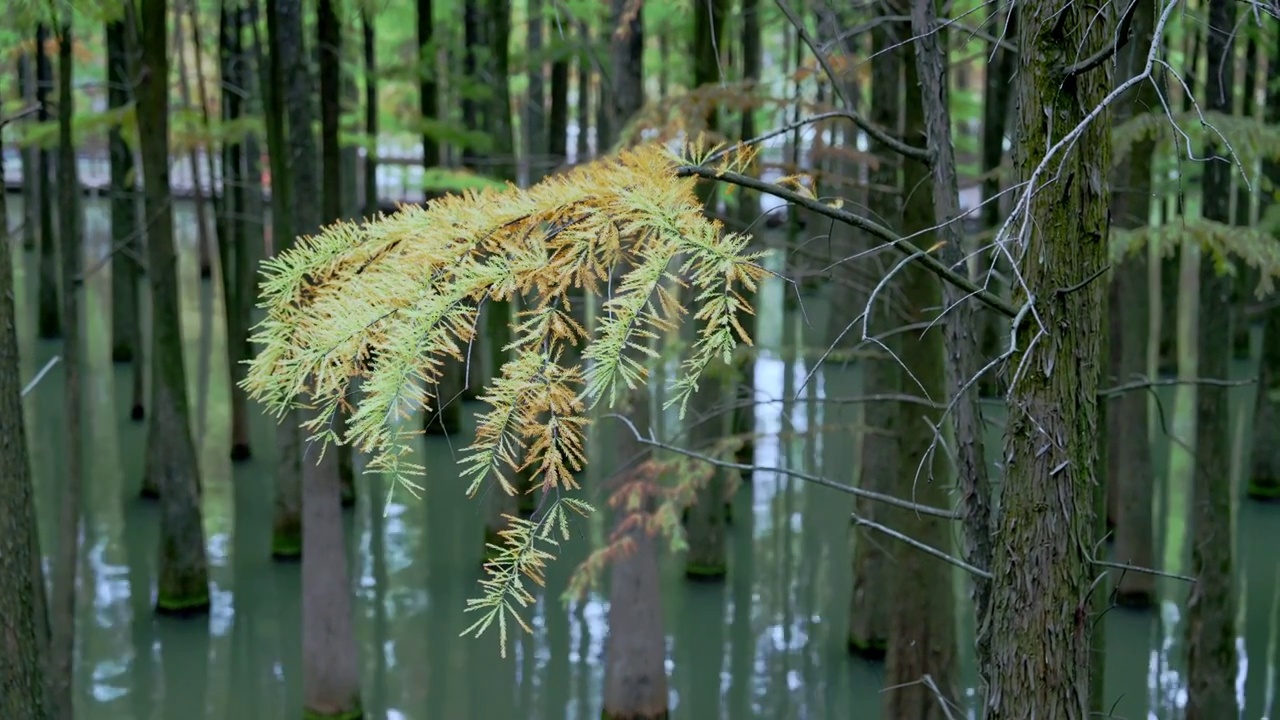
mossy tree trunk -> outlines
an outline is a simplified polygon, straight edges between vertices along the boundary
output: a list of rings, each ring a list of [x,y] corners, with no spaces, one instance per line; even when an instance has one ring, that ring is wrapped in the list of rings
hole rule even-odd
[[[169,129],[169,64],[166,46],[166,0],[143,0],[140,5],[141,69],[138,90],[137,116],[141,146],[152,314],[152,410],[149,422],[145,476],[158,490],[161,502],[159,579],[156,612],[164,614],[206,613],[210,604],[205,539],[200,510],[198,457],[191,436],[183,350],[169,173],[168,133]]]
[[[1015,164],[1018,180],[1042,183],[1027,202],[1029,233],[1017,239],[1020,273],[1028,288],[1015,293],[1014,304],[1027,302],[1024,292],[1034,293],[1036,317],[1026,317],[1015,331],[1016,350],[1009,361],[1009,417],[1005,435],[1005,473],[994,547],[987,717],[991,720],[1036,717],[1051,720],[1086,717],[1090,700],[1093,618],[1089,610],[1094,568],[1090,562],[1095,532],[1094,486],[1097,480],[1098,400],[1104,285],[1092,281],[1106,269],[1111,126],[1096,120],[1085,127],[1071,147],[1046,160],[1047,151],[1086,118],[1111,88],[1111,66],[1107,64],[1065,80],[1058,73],[1077,59],[1080,47],[1101,47],[1114,38],[1114,20],[1070,0],[1037,0],[1020,7]]]
[[[293,199],[296,190],[291,155],[285,128],[285,68],[279,12],[280,0],[268,0],[266,5],[267,47],[263,48],[261,40],[255,35],[258,64],[261,69],[271,179],[273,251],[278,254],[293,246],[295,230]],[[297,560],[302,554],[302,437],[297,412],[289,411],[281,418],[276,430],[277,448],[273,506],[272,556],[279,560]]]
[[[133,151],[119,126],[112,126],[108,132],[111,191],[110,205],[112,248],[111,264],[112,360],[119,363],[141,363],[141,332],[139,311],[137,259],[142,247],[138,239],[137,202]],[[127,70],[125,22],[118,18],[106,24],[108,103],[109,108],[121,108],[129,104],[132,84]]]
[[[724,507],[726,499],[726,479],[722,470],[715,467],[707,481],[700,486],[688,515],[687,531],[688,545],[685,570],[687,577],[705,580],[721,580],[727,575],[727,537]],[[702,387],[691,399],[689,441],[698,452],[705,452],[727,434],[732,418],[732,407],[722,400],[734,396],[728,367],[718,362],[711,366],[701,383]],[[694,60],[694,87],[717,82],[720,76],[717,38],[721,38],[729,8],[727,0],[694,0],[691,10],[695,17],[690,50]],[[614,69],[609,128],[620,129],[643,102],[642,83],[642,39],[631,41],[641,43],[629,48],[614,34],[612,54]],[[699,187],[700,199],[710,209],[714,209],[714,188],[707,183]],[[706,130],[712,134],[717,130],[717,109],[712,109],[706,121]],[[629,6],[622,0],[613,0],[614,17],[620,19]],[[641,19],[637,15],[627,36],[638,37]],[[623,72],[622,67],[633,69],[631,73]]]
[[[1191,522],[1192,568],[1196,578],[1187,603],[1187,720],[1233,717],[1238,714],[1234,682],[1237,671],[1233,559],[1232,480],[1225,468],[1230,467],[1229,407],[1227,389],[1219,385],[1201,385],[1196,388],[1196,433]],[[1216,270],[1214,258],[1206,253],[1200,257],[1199,355],[1198,375],[1218,379],[1228,377],[1230,356],[1230,323],[1222,321],[1231,313],[1231,280]],[[1209,0],[1205,99],[1200,103],[1209,111],[1230,113],[1233,94],[1233,44],[1236,9],[1229,0]],[[1206,150],[1203,182],[1202,212],[1206,219],[1229,223],[1233,164],[1212,140]]]
[[[82,460],[83,421],[81,367],[83,336],[81,328],[78,290],[82,256],[80,202],[72,124],[74,115],[73,94],[73,40],[67,7],[60,7],[61,23],[58,35],[58,180],[60,219],[63,340],[64,396],[64,457],[67,473],[60,489],[57,551],[53,563],[53,583],[51,604],[53,704],[57,718],[72,720],[74,713],[73,681],[75,646],[75,618],[83,487]]]
[[[887,542],[870,529],[855,526],[852,593],[848,642],[849,651],[876,659],[885,655],[889,635],[890,569]],[[857,484],[868,491],[891,493],[899,473],[899,410],[895,403],[887,400],[861,404],[855,454]],[[893,25],[885,23],[871,30],[872,57],[869,119],[883,127],[898,127],[901,112],[902,54],[891,49],[899,42]],[[868,268],[863,272],[845,272],[845,286],[836,285],[838,313],[832,312],[829,342],[844,334],[839,346],[850,350],[858,345],[863,325],[857,318],[867,303],[869,290],[888,269],[883,263],[883,254],[875,254],[860,263],[846,263],[841,266]],[[893,394],[899,390],[901,372],[897,360],[879,353],[860,361],[863,395]],[[872,188],[897,188],[901,161],[876,147],[879,166],[869,171],[868,181]],[[876,305],[876,314],[869,329],[896,354],[901,343],[899,334],[882,335],[900,321],[888,309],[899,305],[884,301]],[[896,193],[873,190],[869,191],[868,204],[884,217],[898,217],[900,201]],[[868,521],[881,521],[882,505],[860,497],[854,501],[857,514]],[[867,250],[869,240],[864,237],[860,247],[853,248],[854,252]]]
[[[1154,487],[1151,446],[1148,439],[1147,394],[1140,391],[1123,393],[1107,401],[1106,416],[1107,471],[1106,486],[1109,498],[1109,516],[1115,527],[1114,554],[1119,562],[1150,568],[1154,561],[1154,535],[1152,511]],[[1117,385],[1133,381],[1146,375],[1149,314],[1148,272],[1145,254],[1128,258],[1114,270],[1110,285],[1109,359],[1110,383]],[[1129,160],[1113,170],[1111,216],[1116,227],[1132,229],[1148,226],[1151,210],[1152,165],[1155,149],[1155,141],[1146,138],[1134,144]],[[1154,37],[1156,1],[1145,1],[1138,4],[1132,21],[1133,39],[1120,51],[1117,79],[1131,78],[1140,72]],[[1125,571],[1117,576],[1116,602],[1126,606],[1147,607],[1155,601],[1154,575]],[[1119,124],[1138,112],[1148,111],[1159,103],[1152,83],[1140,83],[1116,108],[1114,123]]]
[[[56,242],[53,208],[52,187],[49,176],[53,170],[51,153],[42,146],[38,153],[38,165],[37,194],[39,206],[40,248],[37,317],[37,335],[42,339],[55,339],[61,337],[62,332],[59,301],[58,270],[58,252]],[[43,124],[50,121],[49,106],[49,93],[53,85],[52,68],[46,47],[49,37],[47,27],[41,23],[36,30],[36,101],[38,105],[37,120]]]
[[[1253,426],[1253,440],[1248,475],[1248,495],[1260,499],[1280,499],[1280,309],[1273,308],[1267,311],[1264,319],[1263,342]],[[1268,77],[1273,79],[1268,86],[1265,108],[1267,124],[1280,125],[1280,84],[1273,81],[1280,76],[1280,23],[1276,23],[1271,45],[1272,51],[1268,61]],[[1275,188],[1280,186],[1280,162],[1268,160],[1263,162],[1263,172]],[[1267,193],[1261,193],[1259,216],[1264,216],[1272,202]]]
[[[0,637],[5,637],[5,648],[0,657],[0,717],[14,720],[50,720],[52,707],[46,691],[49,665],[47,638],[41,639],[48,631],[44,610],[45,587],[40,571],[41,563],[36,524],[36,510],[27,449],[21,391],[22,385],[15,316],[13,270],[9,242],[0,245],[0,537],[4,538],[3,550],[0,554]]]

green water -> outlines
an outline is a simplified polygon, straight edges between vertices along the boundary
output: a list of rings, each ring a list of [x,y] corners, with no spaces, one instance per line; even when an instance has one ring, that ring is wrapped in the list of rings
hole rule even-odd
[[[146,424],[129,421],[130,370],[109,362],[109,267],[93,275],[86,285],[85,324],[86,503],[81,555],[76,684],[80,719],[290,718],[300,716],[300,566],[273,562],[269,556],[274,439],[272,421],[254,416],[252,462],[233,466],[229,460],[228,378],[224,358],[221,309],[194,267],[194,214],[189,204],[177,205],[189,381],[193,398],[207,392],[199,433],[213,605],[207,620],[156,619],[151,612],[156,570],[156,507],[138,498]],[[369,717],[395,719],[460,718],[599,718],[607,613],[607,593],[564,605],[556,598],[574,564],[606,536],[602,518],[583,524],[547,577],[551,590],[530,613],[534,635],[515,634],[507,660],[499,659],[495,638],[462,639],[464,601],[476,592],[485,506],[465,499],[452,465],[465,437],[425,439],[421,451],[430,471],[423,499],[397,494],[383,517],[384,488],[362,486],[358,506],[346,514],[364,700]],[[664,557],[663,595],[673,718],[877,718],[883,682],[883,666],[851,658],[844,652],[851,557],[848,496],[770,473],[759,473],[734,499],[729,581],[719,587],[685,583],[680,558]],[[858,394],[856,370],[831,366],[815,374],[796,402],[787,402],[811,368],[776,351],[758,364],[759,407],[757,465],[793,467],[847,481],[853,461],[849,436],[856,405],[820,401]],[[1179,609],[1187,588],[1168,582],[1165,606],[1158,612],[1108,611],[1108,691],[1115,717],[1177,717],[1182,697]],[[1244,503],[1239,510],[1239,563],[1242,586],[1241,686],[1247,719],[1270,716],[1272,603],[1280,558],[1272,548],[1280,524],[1275,507]],[[57,365],[25,400],[44,552],[51,554],[62,469],[62,374]],[[808,320],[782,310],[780,287],[763,302],[760,335],[766,346],[820,342],[826,313],[819,299],[807,304]],[[34,339],[35,253],[17,258],[24,381],[60,350],[58,344]],[[89,201],[86,266],[107,253],[109,238],[104,204]],[[604,420],[593,433],[594,449],[607,449],[611,429]],[[1159,516],[1165,535],[1184,535],[1181,518]],[[1163,473],[1169,443],[1160,442],[1156,460]],[[1161,392],[1166,413],[1173,413],[1173,392]],[[1249,389],[1234,393],[1237,408],[1249,401]],[[989,438],[993,459],[998,457],[997,428]]]

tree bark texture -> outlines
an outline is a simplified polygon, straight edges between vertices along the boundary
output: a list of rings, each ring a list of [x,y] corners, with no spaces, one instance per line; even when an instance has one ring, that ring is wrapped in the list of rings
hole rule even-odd
[[[1114,39],[1114,20],[1071,0],[1040,0],[1020,6],[1016,163],[1018,180],[1041,183],[1027,202],[1027,232],[1011,239],[1019,258],[1019,271],[1034,299],[1035,314],[1027,313],[1015,332],[1016,350],[1009,361],[1010,395],[1004,453],[1005,475],[994,546],[988,720],[1086,718],[1090,695],[1093,619],[1089,612],[1095,526],[1094,489],[1097,478],[1098,398],[1104,285],[1093,280],[1107,267],[1110,126],[1104,121],[1091,121],[1071,145],[1048,158],[1049,150],[1101,103],[1112,84],[1109,63],[1064,80],[1058,71],[1076,61],[1082,47],[1098,48]],[[1015,304],[1027,303],[1024,290],[1017,290]]]
[[[1217,385],[1201,385],[1196,388],[1196,425],[1191,522],[1192,566],[1196,579],[1187,602],[1187,720],[1207,720],[1238,715],[1234,681],[1237,671],[1233,560],[1232,479],[1225,469],[1230,467],[1229,410],[1227,388]],[[1199,376],[1209,378],[1227,378],[1231,355],[1230,344],[1231,280],[1217,271],[1213,257],[1205,252],[1200,259]],[[1204,105],[1210,111],[1230,113],[1233,95],[1233,42],[1236,9],[1229,0],[1210,0],[1208,11],[1206,82]],[[1211,140],[1204,169],[1202,209],[1205,219],[1230,223],[1231,178],[1235,167]]]
[[[148,430],[146,475],[160,493],[160,550],[157,613],[182,614],[206,612],[210,606],[205,541],[200,509],[198,460],[191,434],[180,322],[178,281],[169,173],[168,131],[169,121],[168,57],[166,51],[166,0],[143,0],[140,9],[143,72],[139,83],[137,115],[141,142],[148,243],[148,274],[151,290],[152,324],[152,409]]]
[[[15,720],[49,720],[52,707],[46,692],[48,639],[40,637],[49,631],[42,611],[46,589],[42,577],[35,504],[27,449],[21,391],[22,387],[16,325],[11,243],[4,243],[0,248],[0,717]]]

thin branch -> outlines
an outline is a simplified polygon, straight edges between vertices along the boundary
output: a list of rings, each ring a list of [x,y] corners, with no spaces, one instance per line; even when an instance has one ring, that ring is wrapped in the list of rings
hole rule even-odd
[[[61,355],[54,355],[37,373],[23,388],[21,392],[21,398],[29,394],[55,365],[59,363],[61,359]]]
[[[927,544],[886,526],[864,518],[853,512],[852,517],[854,525],[869,527],[901,541],[926,553],[987,580],[991,580],[993,576],[990,572],[976,567],[958,558],[952,556]]]
[[[766,472],[789,476],[856,496],[906,509],[921,514],[953,520],[959,518],[955,512],[900,499],[890,495],[874,492],[832,481],[822,477],[787,468],[757,466],[721,460],[717,458],[656,440],[652,435],[645,437],[630,419],[618,413],[609,413],[603,416],[614,418],[624,423],[632,432],[639,443],[702,461],[718,467],[746,472]]]
[[[8,117],[0,118],[0,129],[38,112],[41,106],[37,103],[27,107]]]
[[[826,56],[804,26],[804,22],[795,12],[787,0],[776,0],[776,4],[795,28],[800,38],[809,48],[830,79],[833,90],[838,96],[846,109],[849,117],[856,125],[875,139],[901,155],[927,163],[929,162],[929,154],[927,150],[910,145],[890,135],[887,131],[872,123],[855,110],[847,97],[843,86]]]
[[[1129,564],[1097,560],[1091,560],[1093,565],[1104,567],[1136,572],[1185,581],[1195,583],[1197,579],[1191,576],[1148,568]]]
[[[1130,41],[1132,34],[1132,23],[1139,0],[1132,0],[1121,19],[1114,41],[1085,59],[1060,70],[1060,82],[1064,81],[1083,74],[1100,66],[1119,52]]]
[[[1243,380],[1230,380],[1206,378],[1194,378],[1190,379],[1174,378],[1153,380],[1147,379],[1126,383],[1101,390],[1097,393],[1100,398],[1111,397],[1135,390],[1142,390],[1157,387],[1185,385],[1196,385],[1220,387],[1238,387],[1257,383],[1257,377]]]
[[[963,274],[954,270],[933,255],[926,253],[909,241],[897,235],[886,227],[860,216],[770,183],[737,173],[718,170],[697,165],[685,165],[677,168],[677,175],[682,177],[695,176],[729,183],[774,196],[862,230],[908,255],[920,254],[919,261],[933,273],[971,294],[984,304],[1009,318],[1018,316],[1019,308],[1008,301],[982,288]]]

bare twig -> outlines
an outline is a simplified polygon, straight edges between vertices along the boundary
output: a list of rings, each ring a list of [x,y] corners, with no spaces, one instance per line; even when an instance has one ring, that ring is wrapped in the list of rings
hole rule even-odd
[[[921,514],[953,520],[957,518],[957,514],[952,511],[916,503],[885,494],[866,490],[836,482],[819,476],[787,468],[757,466],[721,460],[711,456],[659,441],[652,436],[645,437],[630,419],[623,415],[615,413],[609,413],[604,416],[614,418],[624,423],[632,432],[639,443],[702,461],[718,467],[746,472],[766,472],[789,476],[846,493],[913,511]]]
[[[862,230],[908,255],[924,252],[908,240],[897,235],[884,226],[845,210],[834,207],[771,183],[737,173],[722,171],[698,165],[684,165],[676,169],[679,176],[695,176],[729,183],[774,196]],[[953,284],[971,294],[979,301],[1011,319],[1018,314],[1018,307],[973,282],[964,274],[954,270],[931,254],[923,253],[918,259],[925,267],[946,281]]]
[[[61,361],[61,355],[54,355],[37,373],[23,388],[21,392],[21,397],[24,397],[30,393],[53,367]]]
[[[41,106],[37,103],[23,109],[8,117],[0,118],[0,129],[31,115],[35,114],[39,111]]]
[[[958,558],[952,556],[936,548],[886,526],[864,518],[853,512],[852,518],[855,525],[868,527],[901,541],[915,548],[984,579],[991,580],[992,576],[989,571],[976,567]]]
[[[1220,387],[1238,387],[1257,383],[1257,378],[1252,378],[1241,380],[1230,380],[1207,378],[1194,378],[1188,379],[1178,378],[1154,379],[1143,379],[1100,390],[1097,395],[1102,398],[1116,396],[1131,391],[1158,387],[1184,385],[1198,385]]]
[[[1097,566],[1136,572],[1174,579],[1194,583],[1197,579],[1191,576],[1122,563],[1092,559],[1091,563]]]

